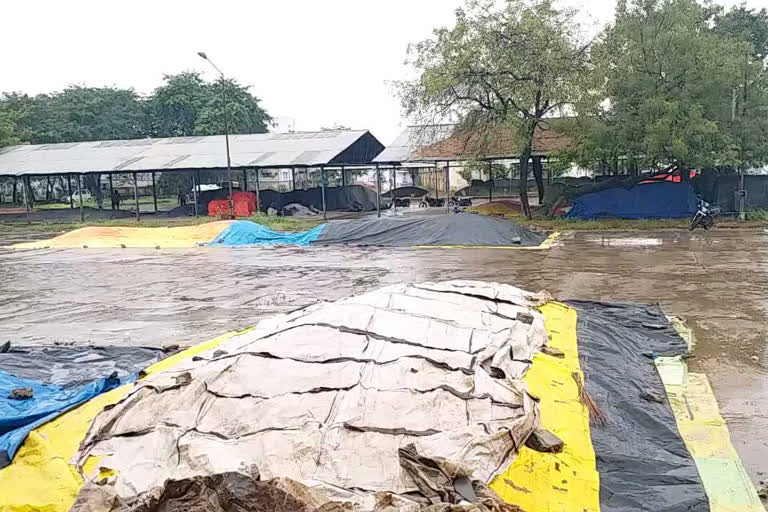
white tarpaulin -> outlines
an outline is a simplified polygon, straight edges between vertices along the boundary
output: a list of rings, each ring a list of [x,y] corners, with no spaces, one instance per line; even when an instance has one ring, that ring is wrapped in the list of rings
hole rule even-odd
[[[506,467],[538,423],[537,406],[521,379],[535,354],[548,340],[542,316],[535,307],[549,300],[545,294],[535,295],[507,285],[459,281],[398,285],[333,303],[318,305],[262,321],[253,329],[169,371],[141,380],[124,400],[95,418],[76,461],[81,469],[91,456],[100,457],[98,468],[112,470],[107,480],[85,487],[75,508],[87,509],[108,494],[114,503],[135,504],[159,495],[168,481],[237,473],[259,480],[289,479],[310,487],[330,499],[354,502],[362,511],[375,508],[378,493],[388,493],[410,507],[435,501],[404,466],[401,453],[447,462],[484,485]]]

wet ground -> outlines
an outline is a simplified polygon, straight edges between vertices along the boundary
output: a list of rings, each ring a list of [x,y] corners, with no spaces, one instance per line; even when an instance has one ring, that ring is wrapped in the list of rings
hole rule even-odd
[[[768,469],[768,335],[768,233],[718,228],[712,232],[576,233],[567,237],[561,245],[548,251],[486,250],[345,249],[266,249],[112,250],[81,249],[16,252],[0,249],[0,342],[31,343],[79,343],[160,346],[172,343],[193,344],[234,328],[250,326],[262,316],[292,310],[323,300],[331,300],[397,282],[463,278],[502,281],[535,291],[545,289],[557,297],[614,301],[659,302],[666,311],[686,318],[697,336],[697,345],[690,363],[692,370],[707,372],[731,431],[733,442],[754,481],[765,480]]]

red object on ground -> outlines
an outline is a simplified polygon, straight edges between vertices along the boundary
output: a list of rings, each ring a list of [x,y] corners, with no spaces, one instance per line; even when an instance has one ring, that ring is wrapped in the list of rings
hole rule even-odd
[[[233,194],[234,202],[234,215],[237,217],[248,217],[254,214],[258,209],[256,194],[252,192],[236,192]],[[211,200],[208,205],[208,215],[213,217],[226,216],[230,215],[229,203],[227,199]]]
[[[213,200],[208,203],[208,216],[214,217],[225,216],[230,214],[229,202],[225,199],[221,199],[219,200]]]
[[[251,215],[258,209],[257,198],[255,192],[234,192],[233,196],[235,203],[236,211],[238,203],[247,203],[250,212],[247,216]]]

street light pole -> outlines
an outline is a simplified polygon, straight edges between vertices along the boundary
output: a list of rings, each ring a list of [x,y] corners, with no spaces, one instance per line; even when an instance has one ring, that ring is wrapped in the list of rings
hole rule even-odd
[[[229,115],[227,106],[226,83],[226,79],[224,74],[208,57],[205,52],[198,52],[198,56],[210,63],[213,68],[219,73],[222,80],[222,97],[225,121],[225,138],[227,165],[229,200],[230,217],[234,218],[234,204],[233,197],[232,176],[229,137]]]

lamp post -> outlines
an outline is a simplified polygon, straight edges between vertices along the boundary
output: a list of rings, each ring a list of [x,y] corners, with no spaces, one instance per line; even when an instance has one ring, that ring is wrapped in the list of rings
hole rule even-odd
[[[234,207],[232,181],[231,161],[229,139],[229,117],[227,105],[226,86],[226,79],[224,74],[208,57],[205,52],[198,52],[198,56],[205,60],[219,73],[222,80],[222,97],[225,120],[225,140],[226,148],[227,168],[229,199],[228,201],[230,210],[231,217],[234,218]]]

